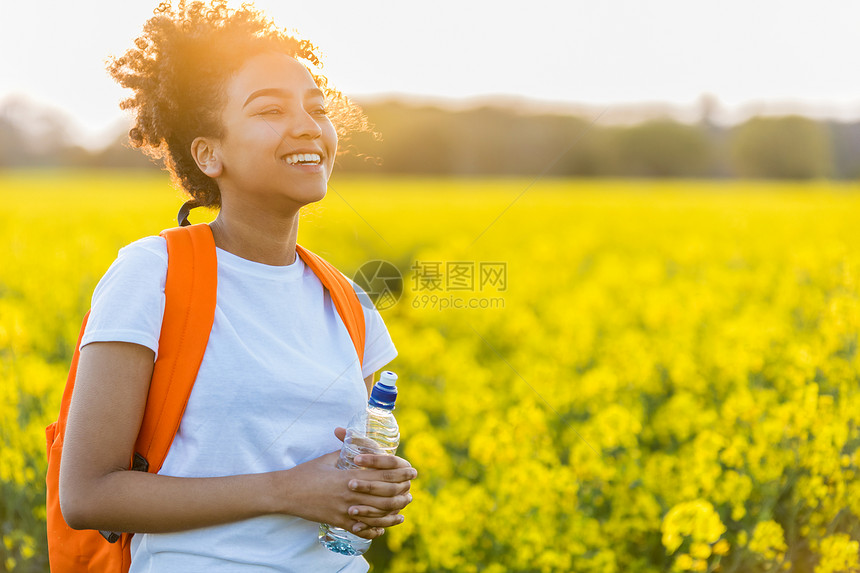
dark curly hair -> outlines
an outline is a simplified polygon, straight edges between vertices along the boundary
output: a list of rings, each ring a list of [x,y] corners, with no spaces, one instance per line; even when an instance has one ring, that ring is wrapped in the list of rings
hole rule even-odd
[[[353,131],[372,131],[361,109],[338,91],[329,87],[327,78],[317,72],[322,67],[317,48],[309,42],[287,34],[251,5],[245,4],[238,10],[228,9],[226,0],[192,1],[180,0],[175,9],[169,1],[161,2],[145,25],[143,34],[135,40],[135,46],[120,57],[109,58],[109,73],[119,84],[134,91],[133,96],[121,102],[120,108],[135,111],[135,123],[129,132],[130,144],[156,160],[162,160],[174,183],[191,196],[190,206],[220,207],[220,192],[216,183],[199,169],[190,151],[192,141],[199,136],[222,137],[224,132],[219,117],[225,103],[225,87],[228,80],[249,58],[264,52],[273,51],[290,55],[307,66],[321,90],[325,93],[330,116],[340,138],[345,139]]]

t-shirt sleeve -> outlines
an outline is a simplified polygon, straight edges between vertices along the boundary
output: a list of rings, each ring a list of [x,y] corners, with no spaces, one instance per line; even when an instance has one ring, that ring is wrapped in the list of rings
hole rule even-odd
[[[80,347],[93,342],[126,342],[138,344],[151,349],[157,356],[159,339],[165,304],[165,287],[167,267],[166,241],[161,237],[147,237],[130,244],[120,250],[117,258],[97,285],[93,296],[90,314]]]
[[[366,378],[393,360],[398,354],[387,328],[379,312],[372,303],[366,293],[350,279],[354,289],[358,295],[364,309],[365,327],[365,349],[362,370],[362,377]]]

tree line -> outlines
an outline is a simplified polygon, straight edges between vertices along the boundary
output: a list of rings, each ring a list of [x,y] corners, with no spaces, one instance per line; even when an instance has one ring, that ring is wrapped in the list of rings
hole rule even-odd
[[[338,158],[340,172],[388,174],[430,174],[524,176],[743,178],[805,179],[821,178],[854,179],[860,175],[860,124],[819,121],[800,116],[756,117],[734,126],[719,126],[705,119],[693,124],[667,119],[655,119],[632,125],[602,125],[600,120],[569,115],[524,113],[510,107],[490,106],[454,111],[431,106],[416,106],[398,100],[364,105],[364,109],[377,134],[360,133],[343,142],[340,148],[349,150]],[[29,130],[11,112],[0,110],[0,167],[156,167],[141,152],[127,148],[124,132],[105,148],[92,152],[70,142],[61,119],[42,114],[38,130]]]

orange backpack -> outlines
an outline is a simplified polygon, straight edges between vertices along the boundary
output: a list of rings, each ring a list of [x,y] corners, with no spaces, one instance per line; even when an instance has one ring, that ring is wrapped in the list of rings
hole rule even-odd
[[[141,426],[130,461],[129,469],[158,473],[179,425],[206,348],[214,318],[217,284],[217,264],[214,240],[208,224],[172,228],[161,233],[167,242],[168,266],[165,291],[166,301],[157,357]],[[133,534],[70,529],[63,518],[59,503],[59,471],[67,416],[75,381],[81,342],[89,314],[86,314],[76,346],[61,404],[58,420],[46,428],[48,463],[47,478],[47,527],[50,568],[53,573],[97,572],[102,573],[126,573],[130,566],[130,539]],[[363,309],[351,284],[337,269],[320,257],[296,244],[297,255],[310,267],[330,293],[333,302],[353,341],[359,360],[363,362],[365,331]]]

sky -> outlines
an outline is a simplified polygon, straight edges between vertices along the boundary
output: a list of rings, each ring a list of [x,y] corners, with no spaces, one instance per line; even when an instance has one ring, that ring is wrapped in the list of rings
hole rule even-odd
[[[413,2],[409,0],[326,1],[258,0],[254,4],[268,13],[280,27],[296,30],[323,50],[325,73],[339,90],[358,99],[392,94],[474,101],[491,96],[506,96],[556,104],[581,103],[598,107],[656,101],[693,108],[704,93],[715,97],[723,116],[729,120],[751,113],[777,113],[799,110],[810,115],[860,120],[860,3],[853,0],[726,0],[706,2],[695,0],[523,0]],[[13,95],[55,107],[69,115],[82,142],[91,141],[129,119],[117,104],[129,94],[113,82],[105,71],[105,59],[129,49],[158,0],[0,0],[0,102]]]

